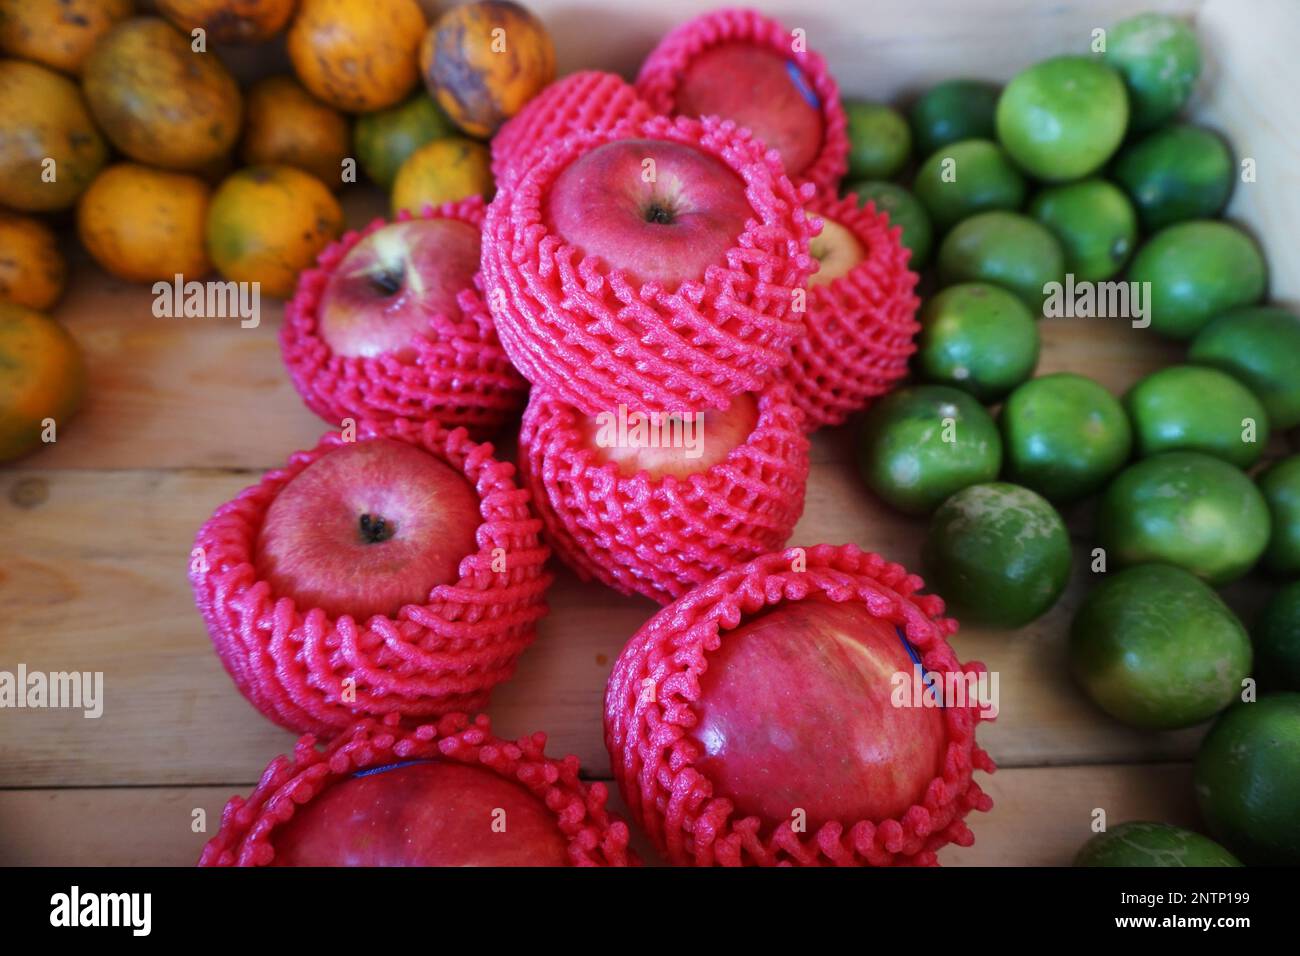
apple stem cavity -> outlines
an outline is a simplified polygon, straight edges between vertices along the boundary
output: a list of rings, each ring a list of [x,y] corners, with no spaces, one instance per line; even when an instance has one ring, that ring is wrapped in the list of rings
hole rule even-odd
[[[386,269],[371,274],[369,278],[374,288],[384,296],[393,296],[402,290],[404,274]]]
[[[359,524],[361,537],[364,542],[370,544],[381,543],[390,539],[394,536],[396,530],[394,525],[381,516],[373,516],[367,513],[360,516]]]
[[[658,202],[654,202],[648,208],[646,212],[646,221],[650,223],[667,225],[673,223],[674,217],[672,210],[666,206]]]

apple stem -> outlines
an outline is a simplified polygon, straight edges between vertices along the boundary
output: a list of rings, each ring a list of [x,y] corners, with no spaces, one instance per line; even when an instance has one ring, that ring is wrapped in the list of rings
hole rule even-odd
[[[360,531],[363,541],[367,543],[380,543],[393,537],[396,528],[381,516],[373,516],[367,513],[360,516]]]

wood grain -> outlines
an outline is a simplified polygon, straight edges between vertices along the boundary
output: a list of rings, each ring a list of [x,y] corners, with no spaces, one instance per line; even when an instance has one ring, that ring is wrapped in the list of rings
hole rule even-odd
[[[67,711],[7,711],[0,746],[0,786],[205,783],[243,778],[288,740],[243,702],[213,655],[184,577],[194,533],[210,511],[251,481],[244,473],[64,470],[0,474],[0,539],[22,543],[0,556],[0,669],[104,671],[106,684],[105,716],[94,721]],[[981,734],[995,758],[1009,766],[1167,759],[1189,756],[1198,733],[1148,734],[1128,730],[1105,718],[1072,686],[1064,666],[1065,631],[1091,574],[1080,552],[1071,586],[1054,611],[1016,633],[966,628],[953,641],[961,657],[979,659],[999,673],[1001,716]],[[624,642],[656,608],[648,600],[623,598],[563,573],[550,596],[552,610],[514,680],[500,687],[491,710],[503,734],[548,731],[557,750],[578,754],[589,773],[602,774],[607,763],[601,737],[600,708],[606,675]],[[807,511],[792,540],[796,544],[854,542],[916,569],[923,524],[892,514],[863,492],[850,463],[819,464],[809,482]],[[1255,589],[1247,587],[1245,602],[1256,603]]]
[[[219,823],[221,808],[233,793],[247,794],[253,781],[209,787],[0,790],[0,866],[38,865],[191,866]],[[1081,844],[1090,837],[1094,809],[1105,809],[1109,826],[1129,820],[1154,820],[1188,826],[1196,825],[1189,764],[1004,770],[980,780],[996,803],[992,811],[969,819],[977,840],[971,848],[949,847],[939,853],[945,866],[1068,865]],[[634,827],[634,846],[650,866],[663,863]],[[625,807],[615,789],[610,805],[625,817]],[[206,832],[195,832],[196,811],[201,811]]]
[[[212,653],[184,579],[193,534],[212,509],[299,448],[310,447],[327,426],[301,404],[280,364],[277,334],[283,307],[267,300],[257,329],[241,329],[234,320],[154,318],[150,289],[113,280],[73,252],[73,281],[57,313],[87,352],[91,376],[89,405],[55,444],[0,473],[0,669],[104,671],[107,703],[99,721],[60,711],[0,711],[0,864],[191,864],[206,836],[190,830],[192,809],[205,808],[210,828],[229,795],[246,791],[271,756],[289,748],[293,736],[268,724],[239,696]],[[1289,236],[1300,212],[1300,133],[1287,119],[1300,70],[1285,40],[1300,30],[1300,11],[1291,0],[1066,0],[1045,5],[1032,0],[920,0],[862,5],[856,0],[762,0],[757,5],[808,32],[810,43],[825,53],[845,95],[901,102],[932,81],[960,75],[1000,80],[1045,55],[1085,48],[1091,30],[1144,8],[1194,16],[1208,63],[1194,115],[1229,135],[1237,155],[1257,160],[1258,182],[1237,187],[1230,212],[1259,236],[1271,261],[1273,297],[1294,303],[1300,291],[1300,250]],[[975,821],[976,847],[944,851],[947,864],[1065,864],[1088,835],[1091,810],[1106,807],[1112,823],[1137,817],[1193,824],[1188,759],[1202,730],[1143,735],[1106,719],[1072,686],[1064,666],[1065,631],[1087,585],[1086,564],[1078,561],[1072,584],[1056,610],[1027,628],[1011,633],[964,629],[954,640],[961,657],[980,659],[999,673],[1002,714],[980,737],[1004,768],[986,783],[998,806]],[[498,733],[509,736],[545,729],[553,753],[575,753],[593,778],[609,771],[599,728],[604,679],[623,643],[655,608],[649,601],[619,597],[561,572],[539,640],[490,707]],[[817,435],[806,512],[792,543],[853,541],[915,568],[924,523],[893,515],[865,493],[854,472],[852,427]],[[667,27],[717,5],[709,0],[668,0],[655,4],[530,0],[556,36],[561,70],[606,67],[630,76]],[[1145,373],[1180,359],[1182,348],[1111,320],[1044,321],[1041,373],[1071,369],[1120,392]],[[342,193],[350,224],[358,227],[385,208],[378,192],[357,186]],[[1263,588],[1250,582],[1230,590],[1228,598],[1249,619]],[[1091,520],[1086,506],[1068,514],[1080,556],[1086,553]],[[271,59],[243,54],[241,73],[264,74]]]

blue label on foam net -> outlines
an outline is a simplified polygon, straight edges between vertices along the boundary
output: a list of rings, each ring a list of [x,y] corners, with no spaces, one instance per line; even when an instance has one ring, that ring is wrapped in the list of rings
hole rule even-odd
[[[796,88],[809,105],[820,111],[821,105],[819,98],[809,84],[807,79],[800,67],[792,60],[786,60],[786,66],[787,72]]]

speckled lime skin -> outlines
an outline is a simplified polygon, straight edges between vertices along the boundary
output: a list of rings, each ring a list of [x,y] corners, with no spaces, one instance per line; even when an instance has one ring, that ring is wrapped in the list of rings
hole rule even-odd
[[[1004,628],[1021,628],[1053,607],[1068,582],[1072,559],[1068,532],[1059,514],[1043,497],[1021,486],[997,482],[966,487],[945,501],[933,515],[922,554],[930,586],[943,597],[963,620]]]
[[[1236,700],[1251,669],[1252,649],[1243,625],[1212,589],[1186,571],[1165,564],[1147,564],[1107,574],[1086,598],[1071,626],[1068,651],[1071,671],[1090,698],[1107,713],[1126,724],[1143,729],[1172,729],[1191,726],[1207,719]]]
[[[1270,520],[1266,502],[1254,483],[1239,469],[1219,459],[1197,452],[1163,452],[1130,466],[1114,479],[1104,494],[1098,516],[1098,542],[1106,549],[1112,567],[1124,567],[1147,562],[1165,562],[1184,568],[1216,586],[1240,578],[1258,561],[1268,543]]]
[[[1002,462],[1001,440],[993,420],[977,400],[963,392],[944,386],[914,386],[897,390],[873,405],[863,420],[858,449],[859,472],[870,489],[892,507],[907,514],[927,514],[953,493],[972,484],[995,480]]]
[[[1208,838],[1192,831],[1162,823],[1133,821],[1122,823],[1092,837],[1078,852],[1073,865],[1079,867],[1241,867],[1241,862],[1221,846]]]
[[[1199,808],[1210,832],[1248,865],[1300,866],[1300,693],[1266,694],[1254,702],[1239,702],[1221,716],[1203,740],[1195,765],[1195,789]]]

